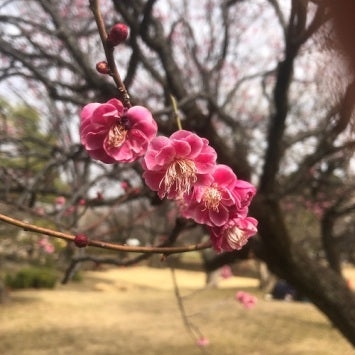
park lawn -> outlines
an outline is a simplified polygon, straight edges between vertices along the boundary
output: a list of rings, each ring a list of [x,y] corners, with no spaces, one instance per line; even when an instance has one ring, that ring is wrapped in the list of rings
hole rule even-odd
[[[55,290],[31,290],[12,292],[11,301],[4,305],[0,305],[0,355],[80,354],[98,354],[102,355],[119,354],[167,355],[181,354],[186,355],[201,354],[201,350],[184,327],[177,305],[172,286],[170,271],[166,269],[154,269],[143,267],[134,267],[84,273],[82,283],[72,283],[66,286],[59,285]],[[330,355],[339,354],[354,354],[352,348],[315,307],[307,303],[265,301],[259,297],[257,305],[254,309],[247,310],[233,299],[237,289],[243,289],[260,296],[256,287],[256,281],[252,279],[235,278],[223,280],[219,289],[201,289],[204,282],[204,274],[198,272],[178,271],[177,276],[187,311],[193,324],[198,327],[210,343],[205,349],[207,354],[261,354],[265,355],[284,354]]]

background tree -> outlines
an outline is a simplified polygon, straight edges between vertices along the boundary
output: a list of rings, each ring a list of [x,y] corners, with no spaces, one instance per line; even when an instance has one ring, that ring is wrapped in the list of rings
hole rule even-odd
[[[176,2],[151,0],[117,1],[103,2],[103,12],[107,25],[123,20],[130,28],[129,42],[115,56],[126,86],[136,104],[141,103],[152,109],[162,133],[168,134],[176,129],[170,102],[170,94],[177,99],[183,127],[207,138],[218,152],[219,162],[231,166],[239,178],[257,182],[258,194],[251,208],[253,214],[259,221],[259,235],[241,252],[219,255],[208,264],[212,269],[251,251],[266,262],[270,269],[279,276],[286,279],[315,304],[354,345],[355,341],[355,299],[339,272],[339,257],[332,244],[334,216],[348,219],[354,211],[354,200],[350,193],[354,172],[349,159],[355,143],[350,129],[354,98],[353,77],[331,46],[333,36],[327,1],[290,0],[226,1],[205,0],[199,3],[180,1]],[[65,208],[52,214],[57,223],[65,221],[64,211],[84,198],[86,208],[102,205],[109,206],[128,203],[132,198],[144,201],[159,215],[160,201],[146,189],[140,178],[140,165],[104,165],[88,158],[78,143],[78,110],[89,101],[101,102],[118,95],[111,80],[95,71],[95,63],[104,59],[93,19],[86,1],[63,1],[35,0],[23,7],[20,1],[10,0],[0,7],[0,50],[2,61],[1,78],[7,87],[12,86],[19,97],[37,107],[43,118],[43,131],[56,132],[56,142],[52,157],[41,178],[59,167],[68,188],[65,193],[57,192],[67,197]],[[319,232],[312,234],[318,242],[317,250],[323,249],[328,265],[316,258],[309,243],[300,243],[304,236],[304,230],[293,228],[294,212],[284,206],[291,204],[298,206],[298,212],[307,209],[307,214],[318,213],[320,218],[315,221]],[[43,187],[30,181],[17,196],[30,207],[30,194],[44,194]],[[65,228],[78,229],[80,213],[75,209],[75,214]],[[129,193],[117,185],[119,181],[130,181]],[[178,233],[172,233],[168,241],[174,242]],[[140,188],[140,196],[132,193],[135,188]],[[201,237],[205,234],[196,226]],[[185,226],[179,225],[179,233]]]

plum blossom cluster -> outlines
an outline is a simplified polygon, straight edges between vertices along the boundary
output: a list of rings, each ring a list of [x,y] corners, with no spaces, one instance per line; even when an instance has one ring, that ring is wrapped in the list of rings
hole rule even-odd
[[[80,135],[82,143],[90,156],[105,163],[132,162],[142,157],[143,177],[150,190],[156,191],[161,199],[165,197],[177,201],[182,215],[186,218],[192,218],[195,222],[208,226],[213,246],[218,252],[225,251],[239,250],[246,244],[249,238],[257,232],[257,222],[254,218],[248,217],[248,207],[255,193],[255,187],[248,182],[238,179],[230,167],[216,163],[217,153],[209,144],[208,140],[186,130],[180,130],[174,133],[169,137],[162,136],[156,137],[157,131],[157,125],[148,109],[141,106],[135,106],[128,109],[117,99],[112,99],[103,104],[91,103],[85,106],[81,112]]]
[[[152,140],[142,161],[144,172],[143,177],[146,183],[152,190],[157,191],[160,198],[177,199],[181,213],[186,218],[191,218],[197,223],[207,225],[210,231],[212,244],[218,252],[225,251],[239,250],[245,245],[250,237],[257,233],[257,221],[253,218],[248,216],[248,207],[256,191],[255,187],[248,182],[238,179],[230,167],[220,164],[216,164],[217,154],[206,139],[186,130],[180,130],[167,137],[157,137]]]

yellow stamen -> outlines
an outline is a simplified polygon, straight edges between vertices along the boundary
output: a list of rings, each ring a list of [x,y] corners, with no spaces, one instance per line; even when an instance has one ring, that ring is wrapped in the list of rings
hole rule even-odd
[[[161,181],[159,185],[164,184],[167,193],[169,193],[173,186],[175,185],[175,189],[179,195],[185,192],[189,193],[193,184],[197,182],[196,170],[197,170],[194,162],[190,160],[184,159],[180,159],[172,162],[166,171],[165,175]]]
[[[221,193],[217,188],[213,187],[209,187],[208,189],[207,187],[203,195],[202,200],[203,201],[206,208],[207,209],[211,209],[218,212],[218,208],[222,197]]]
[[[124,127],[124,126],[120,124],[116,124],[111,127],[111,128],[108,134],[108,140],[107,144],[110,149],[115,148],[116,148],[122,145],[126,138],[127,132],[128,132]]]

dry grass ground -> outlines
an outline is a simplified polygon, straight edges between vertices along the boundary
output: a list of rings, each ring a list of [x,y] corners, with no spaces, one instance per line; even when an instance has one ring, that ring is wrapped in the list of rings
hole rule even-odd
[[[183,326],[172,288],[170,270],[137,267],[128,269],[121,268],[102,272],[87,272],[82,283],[59,286],[54,290],[30,290],[13,292],[9,303],[0,306],[0,355],[84,354],[98,354],[102,355],[119,354],[167,355],[180,354],[186,355],[201,354],[201,349],[197,347]],[[311,304],[303,303],[293,303],[259,300],[257,306],[251,310],[244,309],[234,299],[235,290],[242,288],[257,294],[255,280],[251,279],[234,278],[223,281],[219,289],[200,290],[204,283],[204,274],[197,272],[177,271],[177,277],[183,294],[187,296],[185,300],[186,307],[193,323],[198,326],[211,343],[206,349],[207,354],[227,355],[250,354],[274,355],[278,354],[343,355],[355,353],[345,340]]]

